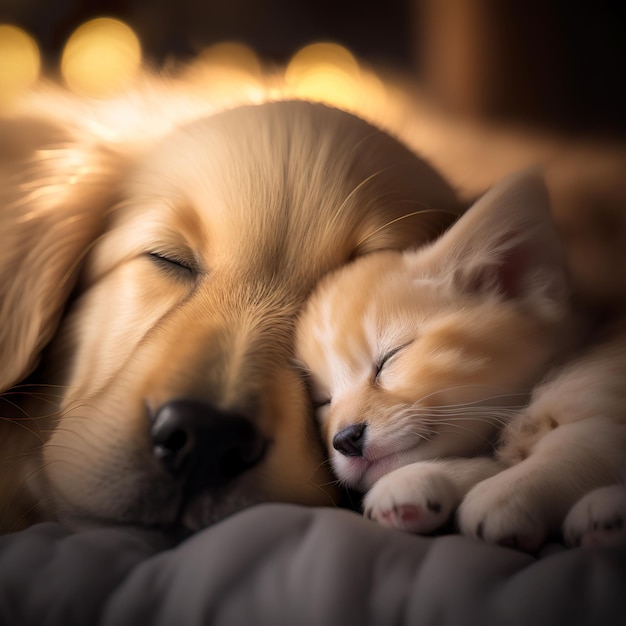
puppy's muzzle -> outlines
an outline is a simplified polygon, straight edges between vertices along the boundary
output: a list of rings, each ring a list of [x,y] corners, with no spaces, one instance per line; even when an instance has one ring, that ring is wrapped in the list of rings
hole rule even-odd
[[[236,413],[216,409],[207,403],[198,400],[178,399],[162,405],[153,417],[151,432],[153,451],[154,455],[173,478],[181,482],[186,500],[204,491],[215,490],[223,487],[260,462],[264,455],[268,442],[249,419]]]

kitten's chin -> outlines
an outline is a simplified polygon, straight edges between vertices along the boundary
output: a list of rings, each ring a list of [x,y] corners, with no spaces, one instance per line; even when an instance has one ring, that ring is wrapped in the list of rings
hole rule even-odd
[[[334,471],[344,485],[365,494],[380,478],[394,470],[417,460],[424,460],[417,457],[421,456],[416,449],[412,449],[394,453],[371,460],[364,457],[347,457],[337,454],[332,460]]]
[[[439,448],[432,441],[421,443],[411,448],[394,452],[372,459],[365,457],[346,457],[337,452],[331,460],[335,473],[343,484],[362,493],[369,491],[376,482],[385,475],[399,468],[412,463],[424,461],[430,461],[441,456]]]
[[[362,492],[365,493],[370,490],[375,483],[383,476],[407,463],[399,463],[397,460],[397,455],[389,455],[391,456],[381,458],[370,464],[362,476],[357,489]]]

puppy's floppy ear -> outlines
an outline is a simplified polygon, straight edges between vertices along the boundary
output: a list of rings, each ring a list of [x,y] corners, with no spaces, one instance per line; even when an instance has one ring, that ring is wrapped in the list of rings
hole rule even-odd
[[[103,218],[112,201],[112,190],[120,168],[119,159],[101,149],[75,141],[65,141],[30,149],[30,156],[22,162],[10,163],[8,158],[0,168],[0,391],[5,390],[21,380],[35,368],[41,351],[54,335],[65,305],[74,285],[80,261],[102,226]]]
[[[566,267],[564,250],[551,216],[549,196],[543,179],[533,170],[510,176],[485,194],[433,245],[431,261],[447,271],[456,288],[469,292],[495,291],[505,297],[523,300],[532,306],[557,305],[568,297],[570,290]]]

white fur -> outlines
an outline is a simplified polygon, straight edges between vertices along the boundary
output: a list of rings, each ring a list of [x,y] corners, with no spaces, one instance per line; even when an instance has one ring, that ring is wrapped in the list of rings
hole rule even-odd
[[[626,487],[622,484],[603,487],[593,490],[581,498],[568,514],[564,522],[564,537],[569,546],[586,545],[604,545],[609,546],[626,545]]]

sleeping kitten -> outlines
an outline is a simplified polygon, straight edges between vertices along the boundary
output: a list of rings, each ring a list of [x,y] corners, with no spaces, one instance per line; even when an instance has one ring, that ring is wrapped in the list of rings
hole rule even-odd
[[[384,525],[416,533],[430,533],[445,525],[456,509],[460,531],[487,541],[534,551],[565,522],[564,533],[567,543],[619,543],[626,538],[626,488],[616,485],[626,464],[626,329],[614,329],[611,337],[588,348],[589,328],[574,306],[562,247],[552,222],[547,191],[537,174],[525,173],[506,180],[484,196],[435,243],[414,251],[373,253],[325,279],[314,294],[301,318],[297,337],[298,355],[310,377],[316,411],[339,482],[365,493],[364,513]]]

